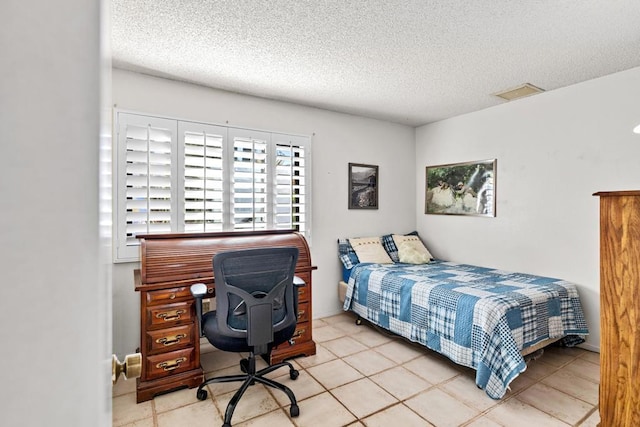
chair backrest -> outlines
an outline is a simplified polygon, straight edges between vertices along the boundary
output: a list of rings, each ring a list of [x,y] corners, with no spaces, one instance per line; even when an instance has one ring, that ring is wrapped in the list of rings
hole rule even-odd
[[[273,341],[273,334],[296,323],[297,317],[295,290],[293,286],[294,273],[299,251],[294,247],[275,247],[271,248],[248,249],[217,253],[213,259],[216,295],[216,307],[219,331],[223,334],[234,337],[247,337],[249,346],[263,346]]]

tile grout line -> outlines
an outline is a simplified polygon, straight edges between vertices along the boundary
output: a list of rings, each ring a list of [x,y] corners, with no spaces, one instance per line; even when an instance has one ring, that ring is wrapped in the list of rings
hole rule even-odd
[[[330,326],[338,331],[343,335],[317,343],[325,351],[334,358],[317,364],[304,366],[298,362],[296,367],[302,375],[306,374],[321,387],[321,391],[306,397],[297,404],[327,392],[342,407],[356,419],[346,425],[363,424],[363,420],[376,415],[398,405],[414,414],[429,423],[429,421],[406,405],[407,401],[427,391],[436,389],[455,399],[460,399],[453,392],[443,388],[448,384],[466,375],[464,371],[459,370],[455,375],[435,384],[405,366],[405,365],[422,357],[427,357],[439,361],[443,361],[453,364],[449,359],[439,357],[436,352],[400,337],[383,334],[389,341],[376,344],[368,344],[365,340],[361,341],[353,337],[359,333],[350,333],[350,327],[346,326],[350,321],[345,321],[345,330],[325,321],[323,327]],[[457,402],[480,413],[460,425],[466,426],[484,418],[490,412],[499,406],[514,399],[543,413],[562,423],[567,423],[533,404],[527,403],[518,398],[526,391],[538,384],[554,390],[591,407],[573,426],[579,426],[591,417],[598,411],[599,406],[589,402],[557,387],[543,382],[578,360],[598,368],[598,363],[592,361],[593,356],[589,355],[587,349],[580,349],[581,351],[572,356],[570,360],[556,364],[548,363],[542,360],[542,363],[552,368],[549,372],[538,377],[527,376],[529,384],[522,387],[499,400],[497,404],[491,406],[483,411],[463,401]],[[334,393],[336,389],[356,382],[366,378],[374,383],[393,398],[393,403],[388,404],[367,415],[360,418],[342,403]],[[406,369],[412,374],[421,378],[429,384],[427,388],[401,399],[392,394],[383,386],[374,381],[371,377],[399,367]],[[337,386],[330,389],[308,370],[338,360],[357,372],[361,377]],[[345,359],[371,350],[391,361],[393,365],[369,375],[363,372],[345,360]],[[393,342],[398,342],[410,346],[410,348],[419,350],[417,354],[402,362],[395,360],[379,351],[379,348]],[[366,348],[340,357],[323,344],[341,339],[346,337],[351,337]],[[269,396],[277,403],[277,408],[242,421],[246,423],[281,409],[295,427],[299,425],[295,418],[290,418],[287,408],[291,403],[285,401],[281,404],[275,396],[276,390],[265,386]],[[159,427],[158,415],[155,399],[151,400],[151,422],[154,427]],[[578,372],[567,371],[567,373],[593,384],[600,384],[591,378]],[[207,388],[220,419],[224,419],[216,403],[218,400],[208,384]],[[190,406],[199,402],[190,402],[164,412],[169,412],[183,407]],[[369,330],[382,333],[376,329],[362,329],[363,334]],[[125,393],[112,398],[126,395],[131,393]],[[214,370],[210,374],[215,377]],[[230,391],[219,396],[234,392]],[[124,426],[134,425],[130,423]],[[233,366],[221,369],[228,369]],[[487,417],[488,420],[495,421]]]

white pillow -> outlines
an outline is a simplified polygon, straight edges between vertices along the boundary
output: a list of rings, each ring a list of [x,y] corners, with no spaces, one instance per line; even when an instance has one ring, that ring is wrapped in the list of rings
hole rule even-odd
[[[402,236],[404,235],[392,235],[398,251],[399,261],[403,263],[422,264],[430,262],[432,256],[422,242],[418,236],[414,235]]]
[[[367,237],[363,238],[354,238],[348,239],[358,258],[359,262],[376,263],[393,263],[393,262],[383,247],[379,237]]]
[[[398,248],[399,252],[399,262],[403,263],[416,264],[424,264],[430,262],[430,257],[423,252],[416,250],[414,246],[410,242],[404,241],[406,242],[402,242]]]

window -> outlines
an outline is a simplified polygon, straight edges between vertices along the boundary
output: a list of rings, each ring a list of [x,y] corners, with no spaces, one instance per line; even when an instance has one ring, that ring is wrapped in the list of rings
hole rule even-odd
[[[310,187],[310,141],[309,137],[221,126],[116,111],[117,140],[118,144],[116,166],[115,261],[137,261],[139,254],[137,234],[155,233],[282,229],[296,229],[309,237]]]
[[[179,142],[179,159],[184,163],[180,170],[178,185],[178,199],[183,205],[179,211],[178,223],[182,224],[182,228],[175,231],[197,232],[224,231],[224,201],[225,185],[224,148],[227,132],[227,128],[187,122],[180,122],[178,126]]]

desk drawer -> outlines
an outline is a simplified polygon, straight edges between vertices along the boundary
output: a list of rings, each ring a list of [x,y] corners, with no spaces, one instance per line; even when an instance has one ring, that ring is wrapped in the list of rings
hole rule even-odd
[[[187,301],[178,303],[147,307],[147,321],[148,327],[164,327],[193,322],[193,301]]]
[[[298,323],[303,322],[305,322],[309,320],[309,304],[308,302],[298,303],[298,308],[297,321]]]
[[[148,305],[155,305],[169,303],[182,300],[191,298],[191,292],[189,287],[178,287],[174,288],[146,292],[146,299]]]
[[[192,324],[157,330],[151,330],[146,332],[146,341],[148,354],[170,351],[186,347],[193,346],[193,342],[195,323],[190,323]]]
[[[294,343],[307,341],[311,339],[311,326],[309,322],[299,322],[296,327],[296,329],[291,339]],[[284,343],[288,346],[290,344]]]
[[[303,322],[298,324],[294,333],[291,339],[293,341],[293,345],[287,341],[277,346],[273,350],[274,353],[283,352],[294,354],[296,353],[290,350],[296,347],[296,344],[302,343],[311,340],[311,322]]]
[[[302,302],[306,302],[310,300],[309,291],[309,285],[298,288],[298,299],[300,303]]]
[[[196,368],[195,363],[195,350],[194,347],[156,355],[148,356],[146,360],[146,380],[162,377],[190,370]]]

